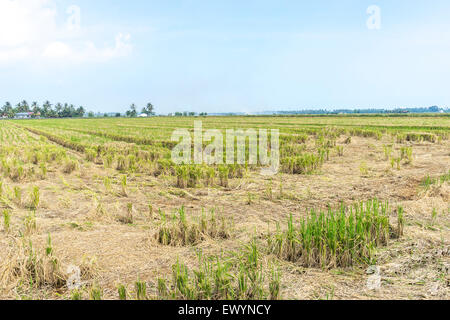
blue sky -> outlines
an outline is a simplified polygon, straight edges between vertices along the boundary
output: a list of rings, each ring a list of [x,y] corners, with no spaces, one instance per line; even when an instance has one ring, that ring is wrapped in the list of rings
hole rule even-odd
[[[16,104],[19,100],[65,102],[82,105],[93,111],[125,111],[132,102],[141,107],[151,101],[159,114],[177,111],[216,112],[243,112],[278,110],[428,106],[435,105],[449,107],[450,95],[448,80],[450,73],[450,2],[446,0],[384,0],[273,1],[259,0],[173,0],[167,1],[131,0],[0,0],[0,104],[9,101]],[[381,29],[371,30],[365,25],[371,15],[366,12],[371,4],[380,7]]]

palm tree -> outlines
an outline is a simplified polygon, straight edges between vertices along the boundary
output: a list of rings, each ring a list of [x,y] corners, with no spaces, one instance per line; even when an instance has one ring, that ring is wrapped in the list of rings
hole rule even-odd
[[[28,104],[26,100],[22,100],[24,101],[18,103],[16,106],[17,112],[29,112],[29,108]]]
[[[51,108],[52,108],[51,104],[47,99],[43,105],[42,116],[47,117],[49,117],[51,114],[51,110],[52,112]]]
[[[130,110],[131,109],[129,114],[131,118],[132,117],[136,117],[137,115],[137,108],[135,104],[134,103],[130,106]]]
[[[76,116],[76,110],[74,105],[72,103],[69,107],[68,112],[68,114],[69,112],[68,117],[72,117]]]
[[[153,112],[154,108],[153,105],[150,103],[148,103],[146,107],[146,111],[149,115],[153,115],[155,113]]]
[[[62,113],[61,115],[63,107],[61,103],[57,103],[55,106],[55,111],[58,117],[61,117]]]
[[[2,109],[2,113],[5,115],[7,115],[13,108],[10,102],[6,102]]]
[[[23,101],[19,103],[16,105],[17,109],[17,112],[28,112],[30,111],[29,106],[26,100],[23,100]]]
[[[41,111],[40,110],[38,103],[35,100],[34,103],[33,101],[31,105],[32,111],[35,115],[36,114]]]
[[[15,117],[15,113],[13,109],[10,109],[7,113],[7,117],[9,118],[13,118]]]
[[[85,110],[83,106],[80,106],[76,111],[76,116],[79,117],[83,117],[85,113]]]

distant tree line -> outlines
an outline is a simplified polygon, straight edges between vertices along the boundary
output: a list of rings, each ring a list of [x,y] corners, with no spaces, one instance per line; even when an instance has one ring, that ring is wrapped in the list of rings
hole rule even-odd
[[[323,109],[310,110],[288,111],[277,111],[273,113],[283,115],[296,114],[310,114],[314,115],[327,114],[386,114],[409,113],[437,113],[442,111],[445,112],[449,112],[449,109],[445,110],[436,106],[429,107],[407,108],[398,108],[390,110],[386,109],[378,109],[374,108],[368,109],[337,109],[332,111]]]
[[[194,112],[190,112],[184,111],[186,112],[176,112],[173,114],[171,113],[167,115],[170,116],[175,116],[180,117],[184,116],[185,117],[190,116],[190,117],[198,115]],[[206,116],[209,115],[205,112],[203,112],[198,114],[199,116]]]
[[[0,110],[0,115],[4,117],[13,118],[19,113],[32,113],[31,117],[36,118],[36,117],[47,118],[66,118],[83,117],[86,115],[91,118],[98,116],[92,111],[87,112],[85,108],[82,106],[77,107],[72,104],[64,103],[57,103],[54,105],[47,101],[41,106],[36,102],[32,102],[30,105],[26,100],[24,100],[14,106],[10,102],[6,102]],[[125,114],[128,117],[138,117],[137,107],[136,104],[132,104]],[[148,115],[155,115],[153,104],[149,103],[142,109],[141,113],[144,113]],[[115,113],[113,117],[120,117],[121,113]],[[111,116],[110,114],[104,112],[103,116],[106,117]]]
[[[64,103],[57,103],[53,106],[48,100],[41,106],[36,102],[32,102],[30,105],[25,99],[15,106],[12,106],[10,102],[6,102],[1,109],[0,112],[3,116],[10,118],[14,118],[17,113],[33,113],[31,117],[58,118],[83,117],[86,112],[85,108],[82,106],[77,107],[72,104]]]

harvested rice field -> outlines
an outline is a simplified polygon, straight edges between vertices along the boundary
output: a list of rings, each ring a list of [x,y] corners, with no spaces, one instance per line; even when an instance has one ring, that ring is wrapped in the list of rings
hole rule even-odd
[[[450,299],[450,116],[355,116],[217,117],[176,117],[24,120],[0,121],[0,299],[292,299],[296,300],[313,299]],[[187,129],[194,137],[194,121],[202,121],[202,130],[215,129],[224,134],[227,129],[279,129],[279,171],[274,175],[261,175],[260,164],[175,164],[171,157],[173,149],[178,143],[170,138],[175,129]],[[205,148],[209,142],[202,140],[200,147]]]

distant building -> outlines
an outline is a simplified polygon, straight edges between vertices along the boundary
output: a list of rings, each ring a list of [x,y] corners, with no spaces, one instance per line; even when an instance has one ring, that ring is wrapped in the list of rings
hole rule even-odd
[[[15,116],[16,119],[28,119],[33,118],[31,117],[35,114],[32,112],[23,112],[21,113],[16,113]]]
[[[138,117],[144,117],[142,118],[147,117],[149,116],[145,113],[141,113],[141,115],[140,113]]]

